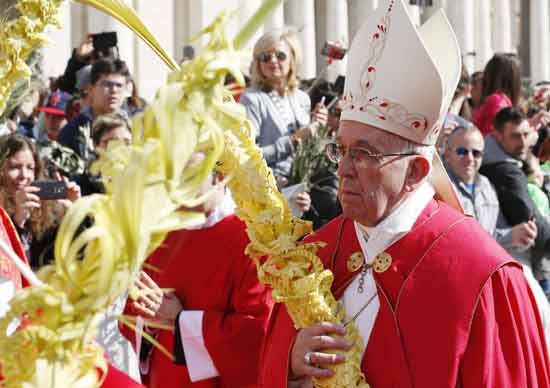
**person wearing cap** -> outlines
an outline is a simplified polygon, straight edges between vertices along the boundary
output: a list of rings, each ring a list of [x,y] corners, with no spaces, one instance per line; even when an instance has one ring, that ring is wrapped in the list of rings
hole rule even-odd
[[[66,108],[68,103],[71,99],[71,95],[65,92],[59,91],[55,91],[49,95],[46,105],[38,108],[37,110],[45,113],[44,128],[44,134],[50,141],[57,141],[60,131],[67,123]]]
[[[342,336],[351,322],[357,327],[362,341],[361,370],[371,387],[550,387],[550,365],[543,332],[532,294],[521,268],[481,227],[473,218],[464,215],[451,183],[433,146],[436,140],[460,76],[460,51],[453,31],[443,12],[438,12],[418,30],[408,16],[407,6],[403,0],[384,0],[360,29],[351,47],[346,77],[345,98],[337,142],[326,147],[328,155],[338,163],[339,193],[344,213],[308,238],[306,242],[323,242],[327,244],[317,252],[324,264],[335,275],[331,290],[346,312],[345,324],[322,322],[297,330],[283,304],[275,306],[264,348],[260,387],[311,387],[311,378],[325,379],[333,375],[330,366],[345,362],[350,345]]]

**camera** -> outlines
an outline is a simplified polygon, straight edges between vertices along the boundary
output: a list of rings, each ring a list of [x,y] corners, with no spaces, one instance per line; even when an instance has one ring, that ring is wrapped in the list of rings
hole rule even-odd
[[[67,199],[67,186],[65,182],[61,181],[51,181],[36,181],[32,183],[32,186],[37,187],[41,190],[35,194],[42,200],[46,200]]]
[[[330,41],[326,41],[322,49],[321,54],[330,58],[330,59],[341,60],[343,59],[347,52],[347,49],[340,45],[335,42]]]
[[[93,55],[95,59],[104,58],[118,58],[118,40],[116,30],[111,32],[106,32],[94,34],[92,36],[93,46],[94,50]]]

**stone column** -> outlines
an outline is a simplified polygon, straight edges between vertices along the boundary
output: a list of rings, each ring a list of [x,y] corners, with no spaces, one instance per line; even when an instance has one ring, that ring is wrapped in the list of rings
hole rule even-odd
[[[91,7],[87,7],[87,13],[89,33],[96,33],[113,31],[117,32],[119,53],[120,54],[120,58],[126,62],[131,72],[134,72],[134,59],[135,37],[134,33],[125,26],[110,16]],[[128,0],[123,1],[132,5],[132,1]]]
[[[226,0],[222,1],[202,0],[175,0],[176,4],[180,2],[184,3],[183,5],[177,4],[176,11],[185,13],[180,16],[182,20],[178,20],[177,23],[187,24],[186,28],[178,27],[180,30],[183,29],[187,35],[187,40],[185,44],[193,44],[193,46],[199,47],[207,41],[203,38],[196,42],[191,43],[190,39],[196,37],[202,29],[214,21],[215,18],[221,11],[226,10],[236,11],[237,14],[229,25],[227,31],[232,36],[236,35],[240,25],[246,22],[242,20],[239,20],[241,15],[239,11],[241,4],[239,0]]]
[[[476,54],[475,59],[475,71],[482,71],[487,63],[491,58],[493,54],[492,46],[491,25],[491,3],[488,1],[479,1],[476,3],[475,14],[475,37],[476,41],[475,46],[475,50]]]
[[[264,30],[267,32],[275,29],[279,29],[285,26],[284,11],[284,7],[282,3],[276,8],[276,9],[266,22],[264,26]]]
[[[240,0],[238,15],[239,29],[236,31],[240,30],[240,27],[244,26],[262,4],[262,0]],[[249,41],[246,47],[252,49],[258,39],[264,34],[264,29],[262,25],[255,34]],[[210,1],[207,2],[210,3]],[[252,59],[252,57],[249,58]]]
[[[42,49],[43,58],[42,59],[42,66],[45,77],[57,77],[63,74],[67,63],[72,53],[71,28],[72,28],[70,2],[64,2],[59,9],[59,17],[62,27],[61,29],[51,26],[47,28],[46,33],[52,44]]]
[[[495,52],[504,53],[508,53],[512,51],[512,7],[511,0],[493,0],[493,10],[494,14],[493,23],[493,47]]]
[[[302,47],[303,57],[302,64],[299,70],[299,74],[302,79],[310,79],[316,77],[316,59],[317,55],[315,29],[315,5],[314,0],[302,0],[298,1],[291,1],[285,2],[284,12],[286,16],[287,24],[295,27],[299,32],[299,36]]]
[[[341,41],[345,46],[349,46],[350,42],[348,35],[348,15],[347,2],[342,0],[327,0],[326,4],[325,25],[327,26],[326,33],[326,40],[334,42]],[[345,75],[347,59],[345,56],[343,60],[336,60],[327,68],[327,81],[334,82],[339,75]]]
[[[521,0],[512,0],[512,11],[511,15],[512,19],[511,27],[512,43],[512,50],[518,53],[521,42],[521,16],[522,12],[521,5]]]
[[[87,14],[86,10],[87,6],[74,2],[69,2],[71,9],[71,28],[70,33],[71,37],[72,47],[75,48],[79,46],[87,35],[88,33],[88,25]]]
[[[421,23],[421,16],[420,7],[417,5],[412,5],[408,4],[408,12],[411,19],[416,26],[419,27]]]
[[[374,12],[378,6],[378,0],[348,0],[348,9],[349,31],[350,43],[353,38],[358,30],[361,26],[366,20],[370,14]]]
[[[456,34],[461,50],[464,64],[470,74],[474,68],[474,53],[475,47],[474,30],[475,26],[474,19],[474,0],[454,0],[447,3],[448,16]]]
[[[178,0],[164,0],[160,3],[147,0],[134,0],[134,7],[142,18],[153,34],[172,58],[179,60],[181,53],[175,53],[176,46],[174,42],[175,37],[174,2]],[[154,96],[159,87],[163,85],[170,70],[166,64],[144,43],[140,40],[136,38],[136,45],[134,51],[134,78],[138,86],[140,94],[146,99],[151,100]]]
[[[530,46],[531,78],[534,83],[550,79],[550,56],[549,49],[550,45],[549,38],[550,33],[549,10],[549,5],[548,0],[532,0],[530,6]]]
[[[421,20],[423,24],[426,21],[437,12],[441,9],[443,9],[448,16],[447,7],[447,0],[433,0],[432,2],[432,6],[425,7],[423,10],[421,14]]]

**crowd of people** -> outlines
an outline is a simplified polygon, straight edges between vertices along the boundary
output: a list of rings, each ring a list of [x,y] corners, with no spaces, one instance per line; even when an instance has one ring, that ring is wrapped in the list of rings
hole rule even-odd
[[[424,113],[442,101],[419,102],[421,90],[409,91],[415,85],[392,84],[394,73],[371,61],[366,73],[357,76],[362,49],[352,47],[345,91],[334,92],[334,84],[314,82],[308,91],[298,77],[302,51],[295,30],[287,28],[265,33],[254,45],[248,88],[237,98],[246,110],[257,143],[278,184],[298,216],[312,221],[319,233],[310,240],[328,242],[321,254],[324,264],[335,273],[335,293],[355,321],[364,340],[365,374],[375,386],[424,386],[429,376],[441,383],[459,380],[466,386],[550,386],[548,344],[550,330],[550,270],[550,81],[537,84],[529,94],[521,82],[518,58],[511,54],[495,54],[483,71],[470,75],[464,70],[444,117],[426,120],[423,134],[411,133],[420,124],[391,116],[387,101],[366,100],[371,91],[390,93]],[[144,333],[158,341],[156,345],[124,326],[120,330],[128,341],[111,324],[102,342],[112,363],[149,387],[311,387],[311,378],[329,377],[332,372],[323,366],[344,362],[344,355],[325,353],[325,349],[347,350],[352,345],[328,334],[345,335],[345,327],[324,322],[297,332],[284,308],[273,303],[269,290],[257,280],[256,268],[244,253],[249,240],[243,223],[233,214],[235,206],[221,176],[213,171],[203,190],[214,194],[197,209],[207,216],[204,224],[194,229],[172,232],[147,261],[135,286],[143,292],[137,300],[118,301],[116,311],[145,319]],[[147,106],[118,50],[96,53],[89,36],[72,54],[64,74],[45,87],[31,87],[22,103],[14,109],[0,139],[0,206],[11,220],[30,264],[35,271],[53,260],[53,242],[65,211],[78,197],[103,192],[102,178],[91,173],[89,168],[111,141],[132,142],[131,118]],[[433,172],[434,148],[440,155],[466,217],[443,204],[444,194],[426,182]],[[426,284],[441,286],[440,295],[425,297],[434,305],[419,312],[405,299],[400,323],[402,335],[388,328],[403,294],[416,302],[429,293]],[[443,327],[430,324],[416,314],[438,314],[446,298],[456,301],[456,314],[441,319]],[[424,249],[428,253],[423,261],[444,273],[441,277],[401,257],[405,251],[413,256]],[[57,181],[65,193],[60,198],[46,199],[39,183]],[[457,357],[433,376],[427,371],[442,360],[434,342],[445,337],[443,359]],[[393,256],[393,268],[374,271],[381,254]],[[422,268],[409,276],[418,282],[408,290],[400,288],[414,265]],[[402,56],[393,40],[386,48],[392,61]],[[495,327],[504,324],[515,334],[505,340]],[[392,373],[384,372],[384,359],[397,360]],[[172,330],[149,327],[147,321],[165,322]],[[350,258],[358,253],[364,262],[350,268]],[[401,17],[397,6],[389,8],[387,17]],[[422,343],[432,328],[434,345]],[[447,268],[436,262],[444,258],[453,261]],[[297,179],[296,170],[306,165],[308,170]],[[415,41],[411,34],[403,34],[404,41]],[[507,359],[519,373],[505,367]],[[463,251],[472,256],[461,263]],[[172,360],[158,344],[174,354]],[[489,256],[487,264],[474,261]],[[433,253],[430,244],[442,246]],[[386,299],[376,298],[377,292],[386,295]],[[366,74],[379,71],[375,79]]]

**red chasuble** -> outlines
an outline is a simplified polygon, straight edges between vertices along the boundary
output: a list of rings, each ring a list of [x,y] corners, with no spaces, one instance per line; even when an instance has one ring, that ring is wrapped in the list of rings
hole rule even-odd
[[[269,291],[258,282],[256,269],[251,259],[243,253],[249,241],[245,231],[245,224],[235,216],[228,216],[211,227],[194,230],[173,231],[147,261],[162,272],[147,271],[160,288],[173,288],[186,311],[203,310],[203,336],[206,348],[220,376],[192,383],[186,367],[175,364],[156,348],[152,352],[147,385],[152,388],[217,387],[245,388],[257,386],[260,351],[272,305]],[[169,350],[173,350],[173,333],[163,330],[157,340]]]
[[[120,371],[116,368],[109,364],[107,374],[100,388],[144,388],[144,386],[138,383],[124,373]]]
[[[362,361],[362,371],[373,388],[406,387],[436,388],[455,387],[481,388],[532,387],[550,387],[548,354],[541,322],[535,302],[521,268],[472,218],[461,215],[443,203],[433,201],[428,204],[410,232],[387,249],[393,260],[390,268],[382,274],[374,273],[380,304],[380,308]],[[358,272],[350,273],[347,268],[347,259],[351,254],[361,251],[352,220],[340,216],[320,230],[311,240],[329,243],[320,253],[325,265],[335,273],[333,291],[339,299]],[[282,388],[287,386],[289,355],[296,332],[283,305],[276,305],[272,315],[263,356],[261,379],[262,387]]]
[[[13,248],[13,250],[22,261],[28,264],[28,261],[16,230],[8,215],[4,209],[0,208],[0,216],[1,220],[0,227],[0,238],[4,240],[7,244]],[[12,280],[15,285],[16,289],[28,286],[28,282],[23,278],[17,268],[5,254],[0,251],[0,275],[4,278],[8,278]]]

